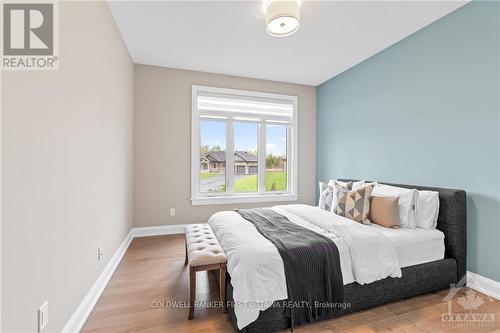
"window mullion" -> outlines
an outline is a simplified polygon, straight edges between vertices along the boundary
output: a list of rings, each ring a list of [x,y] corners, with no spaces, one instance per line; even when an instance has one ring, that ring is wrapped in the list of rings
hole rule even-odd
[[[234,130],[233,121],[229,120],[227,123],[226,138],[226,193],[231,194],[233,193],[234,165]]]
[[[294,187],[295,185],[293,181],[293,176],[294,172],[293,168],[294,164],[294,158],[295,158],[293,149],[294,145],[293,138],[294,132],[293,134],[294,129],[289,123],[286,127],[287,144],[286,148],[287,160],[286,170],[287,174],[287,192],[293,192],[295,191]]]
[[[258,193],[265,193],[265,184],[266,162],[266,127],[265,123],[260,123],[258,126],[258,184]]]

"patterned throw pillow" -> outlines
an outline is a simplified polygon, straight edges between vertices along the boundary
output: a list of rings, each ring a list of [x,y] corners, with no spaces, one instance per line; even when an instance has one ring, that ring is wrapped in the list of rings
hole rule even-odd
[[[328,184],[330,186],[338,189],[341,188],[345,188],[349,190],[352,190],[354,185],[353,181],[343,182],[345,181],[335,180],[330,180]]]
[[[342,182],[330,180],[328,183],[323,182],[319,182],[319,201],[318,206],[322,209],[329,211],[332,211],[333,207],[336,203],[338,198],[335,194],[339,189],[352,189],[352,182]]]
[[[319,207],[322,209],[330,211],[331,210],[331,206],[333,195],[333,193],[334,189],[326,183],[324,182],[319,182]]]
[[[338,180],[334,181],[331,180],[328,185],[333,188],[333,196],[331,204],[330,209],[331,212],[335,213],[335,208],[337,207],[339,200],[343,193],[352,190],[353,182],[351,181],[347,182],[337,181]]]
[[[368,217],[370,208],[370,197],[373,190],[373,185],[369,185],[353,190],[338,190],[338,201],[332,210],[337,214],[358,222],[365,224],[371,224],[371,223]]]

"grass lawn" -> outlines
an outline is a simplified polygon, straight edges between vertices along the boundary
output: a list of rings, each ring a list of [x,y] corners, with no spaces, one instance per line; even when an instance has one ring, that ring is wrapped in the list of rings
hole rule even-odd
[[[266,172],[265,187],[266,191],[286,191],[286,172]],[[234,191],[243,192],[253,192],[257,191],[257,175],[250,175],[236,180],[234,184]]]
[[[218,175],[218,173],[214,173],[207,172],[203,173],[200,173],[200,180],[201,180],[213,177]]]

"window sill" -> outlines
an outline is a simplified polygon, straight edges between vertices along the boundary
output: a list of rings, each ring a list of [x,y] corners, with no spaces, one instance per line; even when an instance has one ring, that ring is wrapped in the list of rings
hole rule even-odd
[[[217,205],[224,204],[247,203],[273,202],[286,201],[293,201],[297,200],[298,196],[297,194],[263,194],[257,195],[252,195],[225,196],[202,197],[196,198],[191,198],[192,205]]]

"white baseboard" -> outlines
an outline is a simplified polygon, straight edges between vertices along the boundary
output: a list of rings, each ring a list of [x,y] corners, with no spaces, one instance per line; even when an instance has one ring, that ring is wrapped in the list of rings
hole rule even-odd
[[[155,236],[162,235],[181,234],[185,234],[185,225],[181,224],[176,225],[155,226],[151,227],[138,227],[132,229],[133,235],[134,238],[138,237]]]
[[[132,233],[133,228],[125,238],[109,261],[76,310],[61,332],[66,333],[72,333],[79,332],[85,323],[87,319],[107,284],[130,244],[133,238]]]
[[[64,333],[72,333],[79,332],[85,323],[94,307],[128,248],[132,240],[137,237],[156,236],[160,235],[181,234],[185,233],[185,225],[169,225],[167,226],[144,227],[138,228],[132,228],[118,248],[84,298],[65,326],[62,331]]]
[[[468,271],[467,274],[467,286],[478,291],[483,293],[500,301],[500,282],[496,281],[475,273]]]

